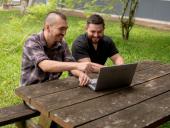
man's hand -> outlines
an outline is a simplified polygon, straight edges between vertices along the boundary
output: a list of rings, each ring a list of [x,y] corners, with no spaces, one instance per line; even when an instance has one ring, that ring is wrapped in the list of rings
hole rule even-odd
[[[85,72],[92,72],[93,68],[92,67],[91,62],[81,62],[83,63],[78,63],[77,67],[77,71],[78,70]]]
[[[88,75],[82,72],[79,74],[79,85],[82,86],[86,86],[89,82],[90,78],[87,76]]]
[[[99,73],[99,72],[102,67],[106,67],[105,66],[100,64],[94,63],[92,63],[92,65],[93,71],[91,72]]]
[[[78,77],[79,81],[79,85],[82,86],[86,86],[88,83],[90,79],[90,78],[87,76],[88,75],[83,72],[79,70],[71,70],[71,72],[74,76]]]
[[[77,67],[78,70],[86,72],[86,73],[99,72],[100,68],[105,67],[102,65],[90,62],[80,62]]]

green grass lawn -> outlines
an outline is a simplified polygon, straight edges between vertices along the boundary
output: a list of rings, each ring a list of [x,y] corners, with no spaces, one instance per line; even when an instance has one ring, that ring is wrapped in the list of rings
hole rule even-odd
[[[0,11],[0,98],[1,104],[0,102],[0,107],[3,107],[21,102],[21,100],[16,96],[14,92],[15,88],[19,85],[20,74],[20,70],[22,51],[22,47],[25,39],[32,33],[39,32],[42,28],[43,21],[31,19],[31,16],[26,22],[22,20],[22,17],[19,12],[15,11]],[[109,35],[113,39],[121,54],[124,58],[126,63],[134,62],[138,62],[144,60],[155,60],[160,61],[163,63],[170,63],[170,31],[163,31],[137,26],[136,25],[130,34],[130,39],[127,41],[122,40],[121,35],[121,31],[119,23],[115,22],[106,22],[106,27],[105,34]],[[66,40],[70,46],[74,39],[80,34],[84,32],[85,21],[86,20],[74,17],[69,17],[68,20],[69,24],[69,28],[66,36]],[[166,123],[163,127],[162,125],[161,128],[170,128],[170,124]],[[16,128],[12,125],[4,127],[7,128]],[[108,60],[107,64],[109,65],[110,63]],[[16,16],[18,18],[16,21]]]

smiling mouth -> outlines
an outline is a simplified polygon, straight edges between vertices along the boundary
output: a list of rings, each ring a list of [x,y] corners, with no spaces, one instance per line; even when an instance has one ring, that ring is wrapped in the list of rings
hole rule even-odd
[[[93,41],[99,41],[100,38],[92,38]]]

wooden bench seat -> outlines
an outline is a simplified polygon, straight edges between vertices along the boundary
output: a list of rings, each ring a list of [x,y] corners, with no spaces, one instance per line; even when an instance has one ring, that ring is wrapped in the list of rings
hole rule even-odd
[[[4,126],[5,125],[14,123],[20,121],[25,120],[30,118],[35,117],[41,114],[37,111],[31,109],[27,106],[24,104],[20,104],[18,105],[11,106],[9,107],[1,108],[0,111],[0,126]]]

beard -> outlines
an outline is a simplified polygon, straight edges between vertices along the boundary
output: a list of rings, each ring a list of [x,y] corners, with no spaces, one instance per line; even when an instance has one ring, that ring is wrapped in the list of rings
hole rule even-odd
[[[93,38],[91,39],[93,43],[98,43],[101,38]]]
[[[98,37],[89,37],[91,41],[95,44],[99,42],[102,38],[104,36],[100,36]]]

